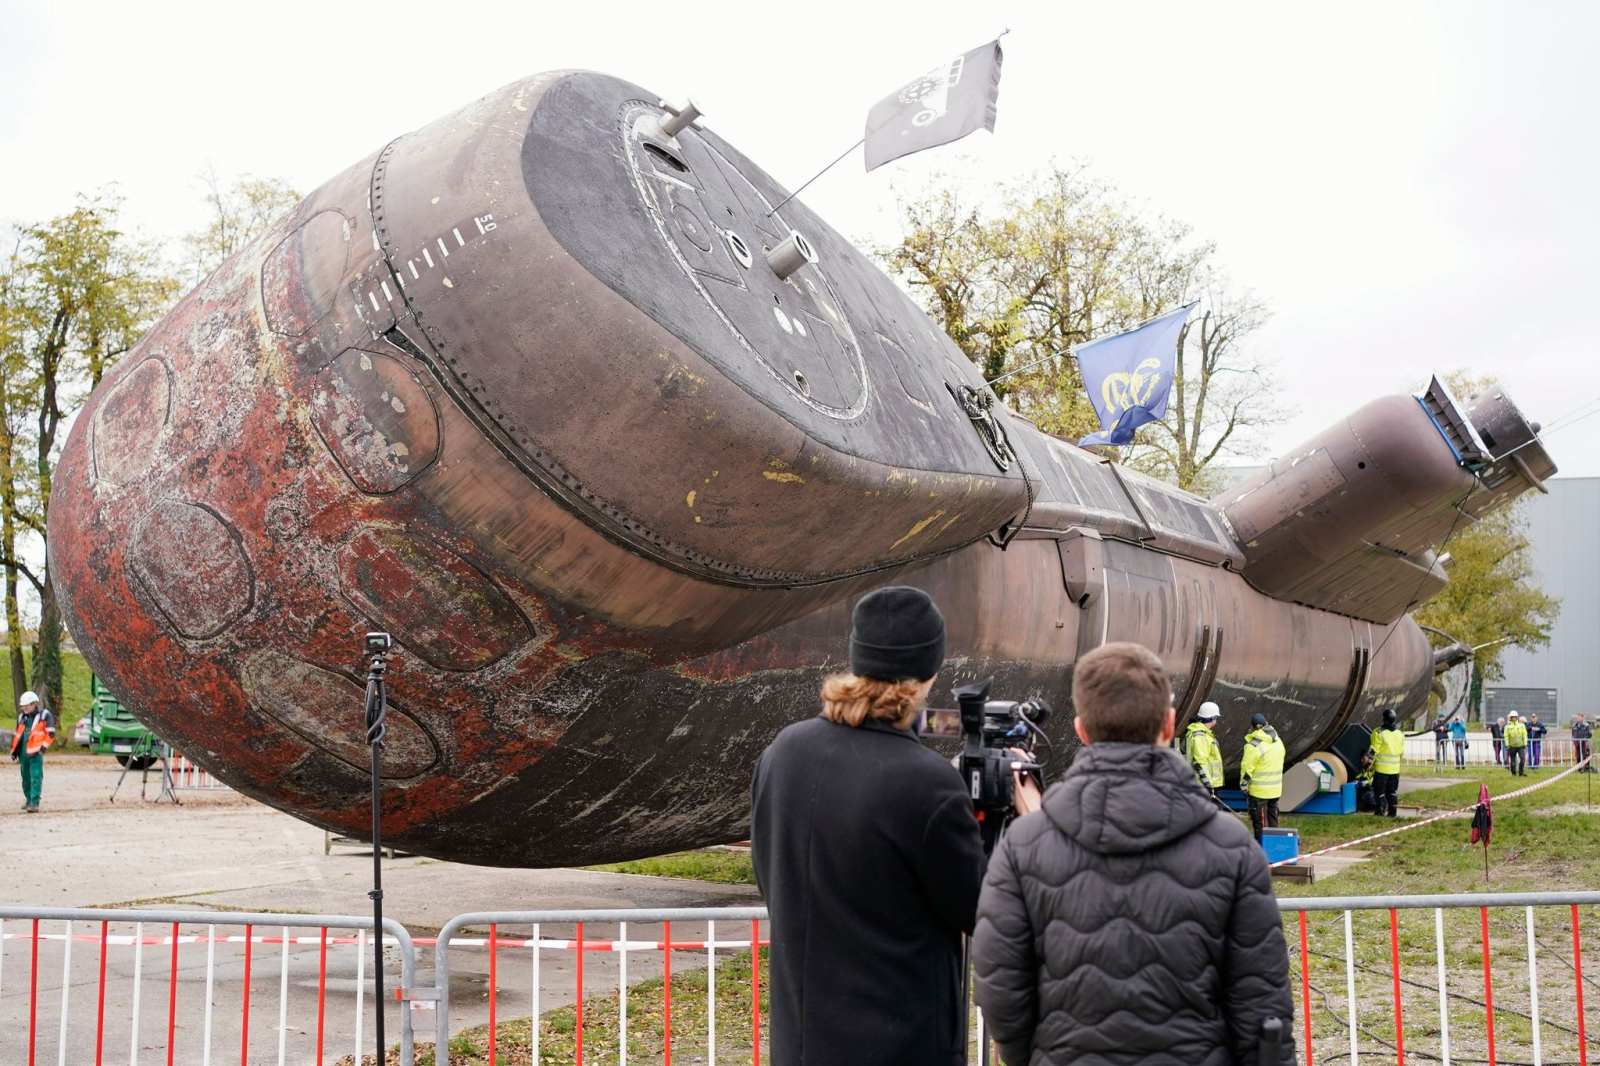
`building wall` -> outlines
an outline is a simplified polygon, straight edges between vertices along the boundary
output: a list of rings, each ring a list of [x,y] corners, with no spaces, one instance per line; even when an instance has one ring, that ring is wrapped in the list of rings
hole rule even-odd
[[[1555,690],[1560,722],[1566,722],[1575,712],[1591,716],[1600,711],[1600,478],[1554,478],[1548,483],[1549,495],[1529,494],[1521,504],[1538,580],[1545,591],[1561,598],[1561,610],[1548,647],[1532,652],[1512,647],[1503,656],[1504,679],[1485,683],[1486,693],[1499,689]],[[1507,691],[1499,701],[1484,701],[1487,709],[1502,701],[1509,707],[1528,694]]]

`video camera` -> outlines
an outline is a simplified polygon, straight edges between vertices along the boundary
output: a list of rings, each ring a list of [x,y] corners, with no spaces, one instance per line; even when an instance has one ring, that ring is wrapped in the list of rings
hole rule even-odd
[[[1051,753],[1050,741],[1040,728],[1053,711],[1044,699],[1024,701],[990,701],[988,697],[993,678],[954,689],[959,711],[928,710],[926,734],[938,736],[962,736],[964,747],[958,764],[982,826],[986,851],[1000,838],[1014,811],[1014,771],[1027,772],[1043,787],[1042,769],[1048,764]],[[1043,762],[1033,758],[1036,743],[1042,740],[1045,746]],[[1013,751],[1021,751],[1028,757],[1019,759]]]

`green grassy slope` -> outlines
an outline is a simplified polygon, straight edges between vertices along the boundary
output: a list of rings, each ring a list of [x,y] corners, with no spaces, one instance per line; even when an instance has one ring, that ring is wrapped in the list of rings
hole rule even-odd
[[[79,719],[88,713],[90,705],[90,684],[91,672],[85,660],[80,654],[63,650],[63,706],[52,709],[56,712],[60,730],[64,737],[63,743],[70,742],[71,733]],[[9,702],[11,690],[9,658],[0,653],[0,697]],[[15,721],[15,708],[0,712],[0,721],[11,727]],[[25,650],[25,657],[31,662],[31,658]]]

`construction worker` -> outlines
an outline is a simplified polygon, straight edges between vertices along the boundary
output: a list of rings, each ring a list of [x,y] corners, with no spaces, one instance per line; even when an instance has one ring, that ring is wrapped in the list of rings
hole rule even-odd
[[[1220,708],[1216,703],[1208,701],[1202,704],[1197,714],[1197,720],[1187,727],[1184,740],[1185,754],[1201,785],[1214,797],[1223,784],[1224,767],[1220,748],[1213,734],[1220,717]]]
[[[1384,710],[1382,727],[1372,733],[1368,754],[1372,762],[1374,788],[1375,814],[1394,818],[1397,814],[1398,780],[1406,735],[1398,729],[1396,712],[1392,708]]]
[[[1506,753],[1506,763],[1513,776],[1526,776],[1527,768],[1526,758],[1529,738],[1527,726],[1520,720],[1519,712],[1513,711],[1508,714],[1508,719],[1504,733],[1504,741]]]
[[[56,722],[53,714],[40,706],[37,694],[28,690],[20,697],[16,726],[11,746],[11,756],[20,766],[25,803],[21,810],[28,813],[38,813],[42,786],[44,750],[53,743],[56,736]]]
[[[1278,826],[1278,801],[1282,794],[1282,782],[1286,751],[1284,744],[1262,713],[1255,713],[1251,719],[1252,731],[1246,738],[1241,765],[1241,787],[1245,793],[1253,833],[1257,842],[1261,841],[1264,828]]]
[[[1370,752],[1363,755],[1361,762],[1361,772],[1356,780],[1357,792],[1356,790],[1357,810],[1363,812],[1374,812],[1376,804],[1373,780],[1374,774]]]

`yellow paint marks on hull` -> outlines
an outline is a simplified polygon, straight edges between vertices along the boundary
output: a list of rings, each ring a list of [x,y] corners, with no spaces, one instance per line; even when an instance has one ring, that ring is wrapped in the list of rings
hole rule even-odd
[[[940,509],[930,516],[915,523],[907,533],[891,545],[891,550],[896,549],[908,540],[921,533],[936,521],[947,513],[947,509]]]

